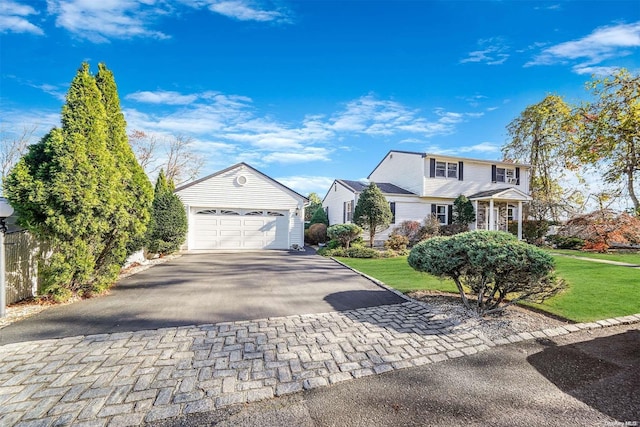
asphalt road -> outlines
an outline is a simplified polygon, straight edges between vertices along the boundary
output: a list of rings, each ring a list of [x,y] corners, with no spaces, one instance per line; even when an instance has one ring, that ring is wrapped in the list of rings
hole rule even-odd
[[[29,318],[0,329],[0,345],[17,342],[84,335],[131,331],[254,319],[301,314],[320,313],[404,302],[399,296],[385,290],[329,259],[308,253],[277,251],[244,253],[188,254],[121,280],[107,295],[51,308]]]
[[[496,347],[482,353],[420,367],[391,372],[250,405],[234,407],[208,413],[172,419],[156,425],[160,427],[195,426],[219,426],[272,427],[288,425],[302,427],[334,426],[338,427],[403,426],[609,426],[640,425],[640,326],[636,324],[575,333],[550,340],[531,341]]]

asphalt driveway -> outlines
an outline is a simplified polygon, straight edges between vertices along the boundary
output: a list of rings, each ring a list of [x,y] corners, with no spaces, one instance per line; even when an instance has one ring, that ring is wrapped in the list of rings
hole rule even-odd
[[[348,310],[366,307],[404,302],[399,296],[385,290],[329,259],[306,253],[293,253],[276,251],[245,253],[188,254],[124,279],[115,286],[108,295],[48,309],[34,316],[0,329],[0,345],[17,342],[86,335],[265,318],[271,317]]]

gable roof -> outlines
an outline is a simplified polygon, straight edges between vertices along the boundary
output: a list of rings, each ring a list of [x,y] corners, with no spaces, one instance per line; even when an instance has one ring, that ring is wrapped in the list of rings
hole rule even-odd
[[[516,198],[524,200],[532,200],[531,196],[530,196],[516,188],[512,187],[508,187],[506,188],[502,188],[483,191],[468,196],[468,199],[472,200],[476,199],[479,200],[483,199],[500,198],[494,196],[501,196],[507,193],[515,193]]]
[[[380,189],[382,193],[387,194],[415,195],[416,194],[409,191],[390,183],[381,183],[375,182],[376,186]],[[357,181],[338,179],[335,180],[355,192],[361,192],[370,185],[368,184]]]
[[[244,162],[241,162],[234,165],[199,179],[187,184],[181,186],[175,189],[174,192],[175,193],[197,184],[215,177],[226,173],[234,169],[241,167],[245,167],[249,169],[270,181],[293,195],[302,199],[304,203],[309,201],[307,197],[305,197],[276,180],[272,178]]]

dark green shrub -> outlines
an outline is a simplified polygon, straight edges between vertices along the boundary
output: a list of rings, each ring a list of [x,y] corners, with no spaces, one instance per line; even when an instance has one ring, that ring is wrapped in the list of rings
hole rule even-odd
[[[459,195],[453,203],[453,210],[452,215],[454,224],[464,225],[467,228],[463,231],[468,231],[468,225],[476,221],[476,217],[475,210],[473,204],[467,197],[463,195]]]
[[[342,245],[340,241],[336,240],[331,240],[327,243],[326,247],[329,249],[333,249],[337,248],[342,247]]]
[[[335,224],[337,225],[330,226],[327,230],[327,234],[330,239],[339,241],[344,248],[349,248],[351,242],[361,235],[363,230],[358,226],[354,224]]]
[[[384,247],[387,249],[396,250],[406,249],[409,242],[409,238],[405,236],[396,234],[392,234],[384,243]]]
[[[355,246],[349,248],[346,250],[347,254],[346,256],[352,258],[379,258],[381,253],[377,250],[372,248],[361,246]]]
[[[543,243],[545,236],[549,229],[549,222],[545,220],[522,220],[522,237],[526,242],[531,244],[540,245]],[[508,229],[511,234],[517,235],[518,226],[517,221],[510,221],[508,225]]]
[[[550,235],[546,237],[546,241],[550,244],[559,249],[566,249],[579,250],[584,246],[585,242],[584,240],[577,237],[569,237],[558,235]]]
[[[476,298],[475,310],[482,315],[500,311],[512,304],[521,301],[541,302],[560,291],[564,284],[553,276],[554,262],[552,256],[540,249],[518,240],[509,233],[490,231],[471,231],[448,237],[435,237],[417,244],[411,251],[408,260],[409,265],[416,270],[439,276],[453,279],[466,307],[472,309],[465,292],[473,293]]]
[[[307,231],[309,238],[309,242],[312,244],[321,243],[325,243],[327,240],[327,226],[322,223],[313,223]]]
[[[178,196],[173,193],[173,184],[167,181],[161,169],[155,188],[152,206],[151,219],[148,231],[146,248],[149,252],[164,255],[177,251],[186,239],[188,224],[185,208]]]
[[[315,210],[312,215],[310,221],[310,225],[316,224],[319,223],[323,224],[327,226],[329,225],[329,221],[326,212],[321,206]]]

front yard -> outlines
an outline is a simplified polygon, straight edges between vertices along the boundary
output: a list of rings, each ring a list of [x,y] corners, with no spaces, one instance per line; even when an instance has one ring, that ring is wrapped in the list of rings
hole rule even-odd
[[[640,269],[605,264],[561,256],[555,256],[557,274],[568,282],[568,288],[560,294],[548,300],[543,304],[532,304],[536,308],[576,322],[585,322],[640,313]],[[342,262],[404,293],[417,290],[430,290],[457,293],[457,289],[452,280],[442,280],[433,276],[413,270],[407,263],[407,256],[387,259],[369,259],[339,258]],[[625,257],[621,259],[614,255],[609,259],[618,261],[639,264],[633,257],[640,257],[632,253],[632,258]]]

